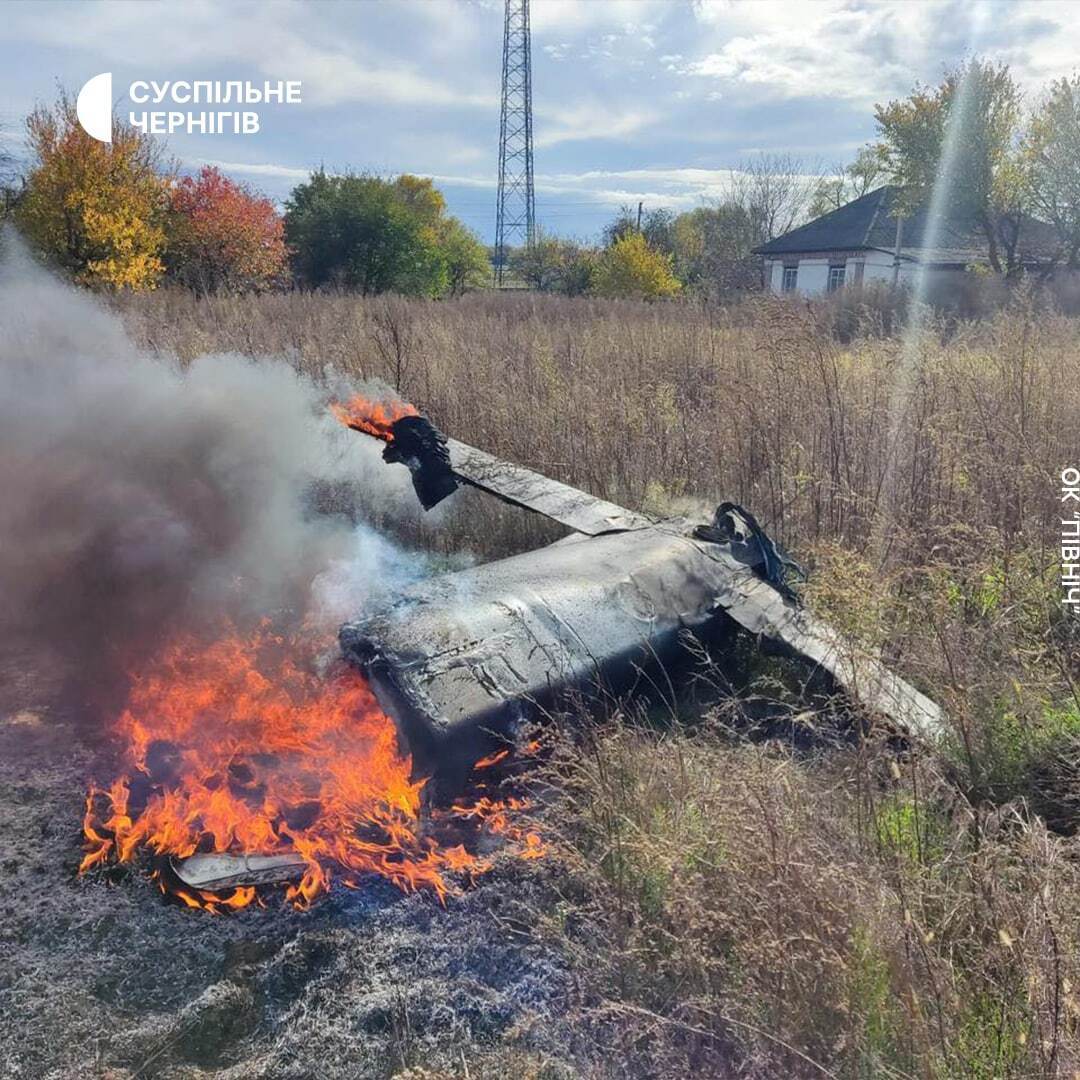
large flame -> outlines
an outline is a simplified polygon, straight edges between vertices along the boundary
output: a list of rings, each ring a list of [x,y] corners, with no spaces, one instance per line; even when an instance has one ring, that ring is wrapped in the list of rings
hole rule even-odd
[[[330,886],[332,872],[352,886],[365,871],[380,874],[406,891],[428,886],[442,898],[453,888],[446,873],[481,873],[489,864],[460,845],[441,846],[421,829],[421,781],[411,780],[411,761],[399,752],[395,729],[359,673],[340,666],[325,677],[318,674],[312,645],[303,637],[279,634],[266,624],[247,636],[232,632],[207,645],[191,638],[174,641],[149,668],[134,676],[127,704],[115,725],[124,753],[122,774],[107,788],[90,790],[84,825],[87,846],[82,871],[111,859],[129,863],[141,849],[182,859],[199,851],[254,854],[299,853],[307,864],[302,878],[286,895],[301,908]],[[256,890],[242,887],[225,898],[171,887],[189,905],[217,910],[252,903]],[[461,805],[451,812],[457,819],[490,819],[495,831],[506,834],[506,813],[516,807],[483,798],[476,806]],[[517,837],[526,858],[539,852],[538,838],[523,832]]]
[[[412,405],[399,400],[376,401],[358,393],[344,403],[338,402],[331,403],[330,408],[332,412],[342,423],[351,428],[379,438],[387,442],[393,442],[393,433],[391,429],[394,422],[406,416],[418,416],[418,410]]]

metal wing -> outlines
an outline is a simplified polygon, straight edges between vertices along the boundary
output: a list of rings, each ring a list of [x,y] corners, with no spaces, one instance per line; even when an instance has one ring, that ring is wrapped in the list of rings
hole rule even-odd
[[[525,468],[507,462],[452,438],[447,438],[451,468],[459,480],[486,491],[509,503],[544,515],[578,532],[591,536],[647,528],[656,523],[652,519]]]

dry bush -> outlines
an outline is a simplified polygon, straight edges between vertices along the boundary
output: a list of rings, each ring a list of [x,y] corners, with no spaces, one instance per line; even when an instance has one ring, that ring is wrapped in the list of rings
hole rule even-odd
[[[798,550],[825,539],[872,551],[875,562],[895,553],[892,534],[899,526],[919,544],[936,529],[959,522],[986,524],[1035,541],[1053,534],[1056,478],[1063,465],[1080,460],[1080,362],[1076,321],[1040,310],[1028,293],[990,321],[954,327],[946,346],[932,329],[912,343],[875,335],[838,345],[819,306],[762,296],[727,310],[703,305],[606,302],[535,295],[470,295],[448,303],[298,293],[197,299],[185,292],[164,290],[119,299],[128,325],[143,344],[188,358],[207,350],[287,355],[300,369],[321,378],[333,371],[390,382],[453,435],[635,508],[728,497],[748,505],[780,538]]]
[[[544,930],[576,947],[590,1041],[615,1073],[655,1076],[1044,1077],[1067,1075],[1080,1063],[1076,998],[1080,866],[1074,841],[1065,843],[1013,809],[976,810],[924,764],[900,766],[869,746],[810,766],[772,748],[723,745],[694,736],[651,736],[622,727],[601,734],[583,754],[577,747],[557,762],[563,801],[548,818],[563,825],[555,841],[569,870],[561,901],[541,920]]]

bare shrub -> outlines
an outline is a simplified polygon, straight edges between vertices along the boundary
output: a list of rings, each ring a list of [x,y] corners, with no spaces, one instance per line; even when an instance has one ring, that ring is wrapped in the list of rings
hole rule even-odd
[[[573,887],[541,924],[546,932],[574,943],[583,977],[589,1037],[628,1074],[655,1076],[807,1076],[1051,1077],[1069,1073],[1079,1059],[1069,991],[1077,976],[1078,869],[1073,849],[1012,810],[978,811],[924,765],[903,768],[872,746],[808,767],[771,747],[729,747],[697,737],[658,737],[620,727],[565,755],[557,766],[564,801],[550,817],[565,824],[558,843]],[[583,920],[576,929],[566,923],[571,909]]]

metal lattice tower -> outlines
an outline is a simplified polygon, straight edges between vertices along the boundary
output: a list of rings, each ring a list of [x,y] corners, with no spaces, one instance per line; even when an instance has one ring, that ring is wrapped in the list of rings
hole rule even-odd
[[[501,284],[507,249],[517,243],[531,248],[535,237],[535,211],[533,167],[531,54],[529,0],[505,0],[497,215],[495,245],[495,273],[497,282]]]

